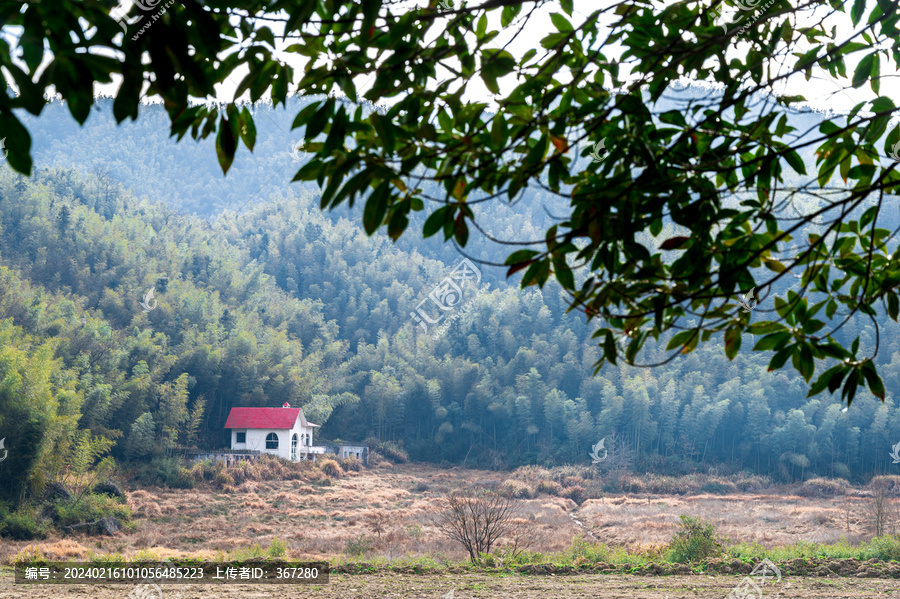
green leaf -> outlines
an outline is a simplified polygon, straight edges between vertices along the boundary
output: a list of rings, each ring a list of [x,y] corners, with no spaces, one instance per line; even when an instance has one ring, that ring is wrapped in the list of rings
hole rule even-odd
[[[860,381],[860,369],[854,368],[850,373],[846,380],[842,393],[842,399],[846,399],[848,407],[850,406],[855,396],[858,385]]]
[[[754,351],[765,351],[780,348],[786,345],[791,340],[792,336],[790,332],[780,332],[767,335],[757,341],[754,347]]]
[[[795,345],[790,345],[779,350],[770,361],[768,368],[769,372],[781,369],[782,368],[795,349]]]
[[[505,262],[506,265],[514,265],[522,262],[531,261],[535,256],[539,255],[539,252],[534,250],[522,249],[515,252],[508,257]]]
[[[853,370],[841,365],[839,372],[835,375],[833,375],[828,384],[828,388],[829,392],[833,394],[841,385],[841,383],[849,370]]]
[[[880,81],[881,77],[880,64],[880,58],[877,53],[871,55],[874,57],[873,66],[870,71],[870,84],[872,91],[876,94],[880,94]]]
[[[431,237],[444,227],[447,218],[452,216],[453,205],[442,207],[430,214],[423,226],[423,237],[426,238]]]
[[[823,372],[811,386],[809,391],[806,397],[811,397],[820,393],[828,387],[833,378],[841,374],[842,367],[841,365],[837,365]]]
[[[862,16],[865,11],[867,0],[855,0],[850,14],[852,22],[855,27],[859,22]]]
[[[885,399],[885,390],[883,382],[877,373],[871,359],[862,364],[862,371],[870,390],[874,396],[880,398],[884,403]]]
[[[553,33],[543,38],[540,42],[542,47],[546,49],[552,49],[564,41],[568,39],[569,34],[565,33]]]
[[[604,356],[614,365],[616,364],[616,360],[617,350],[614,337],[611,332],[607,332],[605,336],[603,347],[604,347]]]
[[[292,130],[307,124],[310,119],[316,114],[318,107],[318,103],[312,102],[303,108],[294,119],[291,128]]]
[[[543,287],[549,277],[550,269],[550,261],[546,258],[535,262],[526,270],[521,282],[521,287],[525,287],[535,285]]]
[[[409,223],[409,221],[404,212],[397,208],[394,212],[389,221],[388,228],[388,234],[391,239],[396,242],[402,235]]]
[[[333,105],[333,101],[329,100],[321,103],[321,105],[307,124],[304,136],[307,140],[312,141],[323,131],[326,125],[330,122]]]
[[[385,117],[377,113],[372,113],[370,119],[387,154],[393,153],[395,145],[394,130],[394,125]]]
[[[667,345],[666,349],[671,350],[680,347],[686,347],[693,337],[696,336],[696,331],[691,330],[689,331],[683,331],[674,335]]]
[[[876,54],[872,53],[861,59],[854,73],[852,81],[852,87],[858,88],[865,84],[866,81],[871,79],[873,73],[877,68],[875,64],[876,58]]]
[[[522,5],[520,4],[512,4],[514,5],[505,6],[501,13],[501,27],[505,28],[508,27],[521,11]]]
[[[516,62],[514,57],[508,52],[504,50],[490,49],[482,50],[481,59],[482,66],[481,71],[482,79],[489,90],[496,94],[499,93],[499,87],[496,80],[499,78],[508,74],[515,68]]]
[[[570,22],[562,15],[558,13],[551,13],[550,18],[557,30],[564,33],[568,33],[574,31],[574,28]]]
[[[233,133],[232,128],[225,115],[221,115],[216,141],[216,150],[218,161],[223,172],[226,175],[233,162],[236,150],[236,140]]]
[[[382,224],[386,213],[390,196],[390,185],[388,181],[383,181],[376,189],[366,203],[363,213],[363,223],[365,231],[368,235],[372,235]]]
[[[257,133],[253,118],[246,106],[241,109],[238,121],[238,126],[241,138],[245,145],[249,150],[253,151],[255,145]]]
[[[8,153],[6,159],[15,170],[25,175],[30,175],[33,165],[30,154],[31,146],[31,136],[15,115],[0,111],[0,138],[5,138],[4,147]]]
[[[800,156],[798,152],[792,150],[792,151],[786,153],[785,157],[790,166],[794,169],[794,171],[802,175],[806,175],[807,173],[803,159]]]
[[[564,260],[556,259],[553,262],[554,270],[557,279],[563,288],[568,290],[573,291],[575,287],[574,278],[571,270],[565,262]]]
[[[810,346],[807,344],[799,344],[799,351],[793,351],[792,363],[808,383],[811,378],[815,370],[814,360]]]
[[[724,336],[725,344],[725,352],[727,359],[732,360],[737,354],[741,345],[741,327],[733,326],[727,329]]]
[[[660,245],[660,249],[665,250],[672,250],[679,249],[689,241],[690,237],[680,236],[676,236],[678,237],[673,237],[666,240]]]
[[[292,179],[292,182],[301,181],[309,181],[320,178],[322,172],[322,164],[317,160],[312,160],[301,167]]]
[[[476,33],[477,37],[482,38],[486,35],[487,27],[488,23],[486,14],[482,14],[478,21],[476,28]]]
[[[454,222],[453,234],[455,239],[460,246],[465,247],[469,236],[468,227],[465,220],[466,216],[464,211],[460,210]]]
[[[763,263],[765,267],[774,272],[779,273],[783,272],[787,269],[785,265],[779,261],[770,259],[764,259]]]

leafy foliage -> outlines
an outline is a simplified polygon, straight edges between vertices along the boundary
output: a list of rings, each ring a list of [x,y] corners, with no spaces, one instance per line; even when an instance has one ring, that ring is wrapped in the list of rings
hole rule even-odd
[[[345,552],[352,556],[362,556],[369,552],[372,548],[370,539],[364,535],[359,535],[359,536],[348,539],[346,545]]]
[[[718,556],[723,552],[724,548],[722,541],[719,537],[713,524],[708,522],[685,515],[680,515],[680,530],[676,532],[670,543],[670,554],[672,560],[679,563],[696,562]]]
[[[6,515],[0,525],[0,533],[5,537],[14,540],[24,541],[45,538],[49,530],[47,523],[40,523],[36,511],[32,509],[26,510],[23,509],[11,514]]]
[[[130,520],[132,514],[129,507],[106,495],[88,494],[79,498],[72,498],[55,504],[53,514],[54,523],[60,527],[95,521],[105,517],[112,516],[124,521]]]
[[[191,104],[191,98],[207,98],[233,75],[240,77],[236,95],[284,105],[290,92],[314,99],[293,119],[312,158],[294,177],[321,186],[320,207],[331,208],[365,198],[361,221],[368,235],[383,227],[397,241],[429,200],[439,202],[421,226],[425,237],[439,234],[465,247],[477,225],[476,205],[503,197],[512,202],[531,184],[570,201],[569,214],[545,230],[543,249],[516,249],[507,256],[508,275],[522,272],[521,284],[543,286],[553,276],[567,293],[570,307],[603,322],[595,332],[602,352],[597,363],[634,362],[648,342],[666,343],[665,363],[720,338],[727,358],[735,359],[745,333],[762,336],[753,350],[774,352],[768,369],[779,370],[789,362],[817,394],[827,389],[852,402],[861,384],[882,400],[886,389],[872,359],[854,341],[842,344],[834,338],[846,316],[859,312],[874,319],[878,306],[895,321],[900,313],[896,284],[900,277],[891,230],[882,226],[886,196],[900,184],[896,163],[877,162],[900,142],[900,126],[889,127],[899,108],[881,89],[882,74],[898,65],[898,54],[888,49],[898,34],[894,12],[875,0],[833,4],[823,17],[818,3],[794,6],[783,0],[768,4],[737,35],[712,23],[709,5],[690,0],[659,8],[646,1],[612,4],[583,15],[567,0],[551,10],[552,29],[519,55],[490,44],[505,30],[522,37],[543,0],[493,0],[450,9],[435,2],[401,11],[379,0],[335,7],[327,0],[305,2],[232,0],[215,7],[183,1],[124,35],[106,3],[69,1],[11,6],[3,15],[6,25],[23,28],[4,67],[19,93],[0,102],[0,124],[9,134],[9,163],[22,174],[32,171],[31,137],[16,111],[41,114],[51,85],[64,98],[73,117],[83,124],[94,105],[94,84],[123,79],[111,108],[117,121],[137,118],[142,91],[164,98],[172,135],[215,140],[215,154],[223,172],[229,172],[240,146],[255,150],[257,123],[247,106]],[[785,117],[807,98],[774,94],[782,80],[827,76],[846,89],[869,87],[875,98],[860,102],[847,116],[825,120],[815,131],[797,131]],[[733,299],[753,289],[768,291],[796,272],[804,289],[777,300],[773,319],[752,322]],[[681,77],[716,84],[719,92],[673,111],[663,99]],[[463,96],[473,79],[493,94],[493,104]],[[304,66],[296,69],[273,53],[281,35],[296,42],[282,49]],[[608,140],[609,157],[586,166],[587,148]],[[844,36],[822,22],[834,12],[855,25]],[[823,202],[795,215],[784,211],[798,199]],[[801,152],[813,146],[817,167],[809,175]],[[416,184],[422,180],[440,185],[438,197]],[[70,216],[63,212],[59,232],[68,231]],[[674,236],[662,233],[667,223],[680,228]],[[760,93],[772,100],[752,110]],[[728,60],[731,43],[742,59]],[[806,179],[789,184],[792,171]]]

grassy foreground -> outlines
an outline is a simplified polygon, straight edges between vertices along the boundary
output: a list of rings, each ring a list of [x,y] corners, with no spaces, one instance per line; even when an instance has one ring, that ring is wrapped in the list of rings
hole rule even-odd
[[[884,536],[854,547],[844,542],[831,545],[803,543],[769,549],[756,545],[741,544],[728,547],[714,547],[703,555],[689,553],[704,550],[704,538],[675,539],[669,547],[650,547],[638,552],[576,538],[567,551],[550,553],[532,552],[513,553],[502,549],[483,555],[477,562],[449,559],[443,556],[409,555],[392,558],[362,555],[352,556],[344,554],[329,561],[334,573],[400,572],[411,573],[509,572],[542,573],[566,573],[580,570],[609,573],[670,575],[695,573],[748,574],[756,564],[767,558],[777,564],[785,574],[826,576],[830,575],[847,576],[863,573],[863,577],[900,578],[900,536]],[[302,559],[289,554],[284,543],[276,540],[265,549],[257,544],[248,549],[218,553],[195,558],[218,562],[275,559]],[[150,551],[141,551],[129,558],[117,553],[89,553],[86,562],[119,562],[162,561],[166,556]],[[18,553],[9,565],[37,564],[54,560],[54,556],[44,554],[38,547],[29,547]]]

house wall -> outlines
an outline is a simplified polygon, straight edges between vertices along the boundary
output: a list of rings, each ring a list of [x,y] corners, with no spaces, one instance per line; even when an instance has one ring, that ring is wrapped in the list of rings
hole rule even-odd
[[[292,429],[231,429],[231,448],[237,450],[249,449],[259,451],[287,459],[292,459],[291,452],[291,440],[294,433],[298,435],[297,460],[302,454],[307,442],[312,446],[313,438],[313,427],[302,427],[299,417]],[[278,449],[266,449],[266,437],[272,433],[278,435]],[[246,432],[246,443],[237,443],[237,436],[238,432]]]
[[[367,465],[368,463],[368,446],[363,446],[341,445],[339,449],[341,459],[352,456],[356,457],[362,461]]]

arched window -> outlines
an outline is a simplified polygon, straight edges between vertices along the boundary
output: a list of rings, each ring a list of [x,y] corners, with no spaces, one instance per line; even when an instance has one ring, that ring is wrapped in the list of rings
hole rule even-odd
[[[277,434],[273,433],[269,433],[266,438],[266,449],[278,449],[279,443]]]
[[[291,444],[291,460],[297,460],[298,435],[295,432],[292,437]]]
[[[311,445],[311,436],[308,432],[305,436],[306,438],[306,445],[309,446]]]

